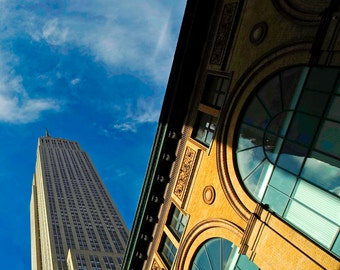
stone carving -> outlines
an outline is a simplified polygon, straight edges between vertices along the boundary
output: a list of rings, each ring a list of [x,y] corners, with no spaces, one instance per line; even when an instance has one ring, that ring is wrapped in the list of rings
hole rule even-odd
[[[151,270],[164,270],[164,269],[160,267],[156,260],[154,260],[152,265]]]
[[[179,173],[175,187],[174,192],[175,195],[181,200],[183,200],[183,198],[187,189],[188,184],[195,164],[196,153],[197,152],[189,147],[187,147],[185,151],[185,152],[182,163],[180,168]]]
[[[266,22],[262,22],[255,24],[250,33],[250,41],[255,45],[261,44],[264,39],[266,35],[268,30],[268,26]]]
[[[203,200],[206,204],[210,204],[209,205],[213,203],[215,199],[215,190],[213,186],[209,185],[210,186],[206,186],[203,191]]]
[[[224,58],[225,53],[232,29],[234,18],[235,17],[238,3],[234,2],[235,3],[229,3],[224,5],[222,16],[218,29],[210,60],[210,64],[219,65],[221,65]]]

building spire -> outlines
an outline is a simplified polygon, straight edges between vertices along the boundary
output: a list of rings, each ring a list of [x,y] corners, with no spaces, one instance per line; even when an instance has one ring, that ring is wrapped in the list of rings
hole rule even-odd
[[[46,128],[45,132],[45,136],[47,137],[51,137],[50,136],[48,129]]]

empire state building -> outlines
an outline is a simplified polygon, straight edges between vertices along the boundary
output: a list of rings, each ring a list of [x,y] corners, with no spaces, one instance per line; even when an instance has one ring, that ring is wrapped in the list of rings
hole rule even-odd
[[[59,138],[53,138],[46,131],[46,136],[38,138],[37,156],[35,172],[33,178],[30,212],[31,212],[31,245],[32,269],[59,269],[75,269],[79,270],[92,269],[120,269],[122,262],[128,238],[128,230],[89,157],[80,147],[79,143]]]

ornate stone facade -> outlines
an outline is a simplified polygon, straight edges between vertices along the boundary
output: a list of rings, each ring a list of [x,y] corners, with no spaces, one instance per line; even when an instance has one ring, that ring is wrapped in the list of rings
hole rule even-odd
[[[177,180],[174,191],[174,194],[182,201],[183,201],[186,191],[187,191],[189,182],[190,182],[194,166],[195,166],[195,162],[197,154],[197,152],[191,148],[187,146],[183,159],[182,164],[180,168]]]

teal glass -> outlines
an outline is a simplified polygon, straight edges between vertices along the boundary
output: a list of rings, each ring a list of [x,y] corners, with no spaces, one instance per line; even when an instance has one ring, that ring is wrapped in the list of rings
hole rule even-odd
[[[239,131],[237,139],[236,156],[238,171],[242,181],[248,192],[258,201],[264,204],[268,204],[270,209],[293,226],[322,246],[339,256],[339,238],[338,233],[340,228],[336,213],[340,203],[340,82],[340,69],[325,67],[294,67],[277,73],[268,80],[263,82],[254,93],[240,118]]]

